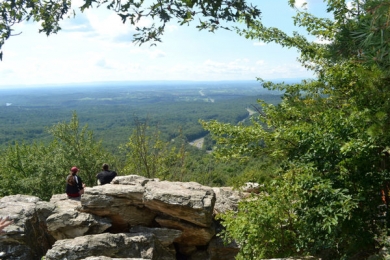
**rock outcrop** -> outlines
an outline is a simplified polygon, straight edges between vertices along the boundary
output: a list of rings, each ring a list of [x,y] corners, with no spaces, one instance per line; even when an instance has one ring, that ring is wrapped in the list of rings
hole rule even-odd
[[[22,195],[11,196],[0,198],[0,216],[9,216],[15,222],[11,225],[6,227],[0,237],[0,259],[40,259],[51,247],[55,241],[54,237],[47,231],[46,219],[55,211],[55,205],[51,203],[42,201],[37,197]]]
[[[0,216],[10,215],[15,222],[6,228],[0,238],[0,259],[40,259],[43,255],[47,260],[56,259],[87,259],[91,260],[120,259],[175,259],[208,260],[234,259],[239,249],[237,244],[224,245],[217,235],[221,227],[214,218],[215,214],[237,209],[238,201],[246,194],[227,188],[211,188],[194,183],[171,182],[131,175],[116,177],[111,184],[86,188],[80,200],[68,199],[65,194],[54,195],[48,203],[35,197],[19,195],[5,197],[0,200]]]
[[[54,260],[63,259],[72,260],[83,259],[92,256],[102,256],[120,258],[152,259],[171,260],[176,259],[174,253],[160,243],[153,234],[135,233],[120,233],[118,234],[107,234],[89,235],[73,238],[75,239],[66,239],[55,242],[52,249],[49,250],[46,255],[46,260]]]

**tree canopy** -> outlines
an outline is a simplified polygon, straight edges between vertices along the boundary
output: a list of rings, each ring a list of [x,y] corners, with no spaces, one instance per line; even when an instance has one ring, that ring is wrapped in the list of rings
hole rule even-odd
[[[72,165],[80,168],[83,181],[87,186],[93,186],[96,182],[96,173],[101,169],[101,165],[106,162],[115,167],[116,161],[111,154],[106,151],[100,142],[95,139],[92,131],[88,130],[88,126],[80,127],[76,112],[69,122],[61,122],[47,129],[54,139],[48,144],[34,142],[30,145],[25,143],[17,143],[0,152],[3,162],[0,167],[2,174],[0,177],[1,182],[0,187],[0,196],[5,196],[15,194],[35,195],[45,200],[49,200],[53,194],[63,193],[66,184],[65,179],[68,174]]]
[[[327,10],[333,18],[316,17],[305,10],[298,10],[293,22],[306,29],[309,37],[296,33],[289,35],[277,28],[267,28],[259,21],[250,24],[248,28],[237,31],[247,38],[277,43],[284,47],[295,48],[299,51],[301,64],[315,73],[316,79],[291,85],[262,82],[267,88],[284,91],[283,102],[276,106],[259,101],[264,110],[250,126],[223,124],[216,121],[203,122],[204,127],[212,133],[220,146],[216,154],[221,158],[233,158],[266,157],[279,165],[278,175],[257,198],[242,203],[237,214],[229,213],[222,217],[227,230],[226,237],[236,239],[241,246],[240,256],[244,259],[260,259],[264,257],[279,257],[295,255],[318,255],[325,259],[364,259],[384,246],[383,236],[387,236],[390,167],[388,142],[390,137],[388,130],[390,116],[389,97],[389,45],[388,41],[390,1],[341,1],[327,0]],[[308,40],[312,35],[329,43],[325,44]],[[292,7],[296,2],[292,0],[288,2]]]

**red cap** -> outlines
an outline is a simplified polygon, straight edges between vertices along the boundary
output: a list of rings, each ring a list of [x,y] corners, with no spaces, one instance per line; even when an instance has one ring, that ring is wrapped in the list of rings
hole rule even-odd
[[[80,170],[78,168],[74,166],[74,167],[71,168],[71,172],[76,173]]]

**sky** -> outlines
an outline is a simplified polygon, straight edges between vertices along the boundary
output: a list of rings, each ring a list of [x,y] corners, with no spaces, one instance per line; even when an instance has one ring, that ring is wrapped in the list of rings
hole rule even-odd
[[[127,81],[179,80],[200,81],[253,80],[260,77],[268,80],[286,78],[312,78],[313,74],[300,66],[297,60],[298,54],[296,50],[283,48],[275,44],[265,44],[261,42],[246,39],[232,31],[219,30],[214,33],[199,30],[195,28],[196,23],[190,26],[180,26],[174,22],[169,24],[162,38],[162,42],[152,47],[147,43],[141,46],[131,42],[136,29],[128,23],[123,24],[117,14],[103,7],[90,9],[82,13],[76,12],[76,18],[64,20],[61,24],[62,30],[48,37],[42,33],[38,33],[39,23],[24,22],[14,27],[14,33],[22,34],[10,37],[3,46],[3,61],[0,61],[0,88],[15,86],[54,85],[94,82]],[[288,0],[251,0],[250,3],[257,5],[262,12],[262,22],[267,26],[274,26],[289,32],[300,29],[293,26],[292,17],[295,13],[294,9],[288,6]],[[325,7],[322,0],[298,0],[297,7],[301,6],[305,1],[307,10],[316,14],[325,14]],[[154,21],[145,18],[140,25],[149,25]],[[81,6],[82,0],[71,1],[74,7]]]

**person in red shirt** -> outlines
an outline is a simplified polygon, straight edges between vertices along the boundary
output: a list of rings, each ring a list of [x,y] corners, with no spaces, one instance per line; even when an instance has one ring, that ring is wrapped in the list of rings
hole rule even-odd
[[[70,173],[67,177],[66,182],[66,192],[69,198],[70,197],[80,197],[84,192],[85,184],[83,183],[81,178],[77,174],[79,171],[80,170],[76,167],[72,167],[70,171]]]

